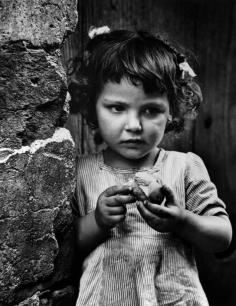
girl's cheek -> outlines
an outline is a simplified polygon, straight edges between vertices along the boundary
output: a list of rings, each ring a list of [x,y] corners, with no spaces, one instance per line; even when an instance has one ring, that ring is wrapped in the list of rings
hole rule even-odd
[[[165,129],[167,122],[167,117],[165,116],[161,118],[157,121],[157,125],[161,128],[164,128]]]
[[[154,128],[163,129],[163,127],[165,128],[167,121],[166,117],[162,117],[164,116],[160,117],[159,117],[146,123],[146,126],[149,126]]]

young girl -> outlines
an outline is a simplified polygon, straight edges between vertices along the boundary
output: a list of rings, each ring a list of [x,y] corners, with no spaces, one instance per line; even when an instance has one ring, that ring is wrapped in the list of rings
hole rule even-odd
[[[223,202],[218,198],[215,186],[211,181],[202,160],[195,154],[166,151],[159,146],[165,132],[172,130],[180,131],[184,124],[184,118],[197,109],[201,101],[201,90],[194,80],[195,74],[182,54],[161,38],[145,32],[134,32],[123,30],[111,31],[106,27],[91,30],[86,57],[78,72],[77,94],[88,123],[97,130],[98,137],[106,143],[106,148],[99,153],[78,157],[77,184],[73,208],[76,215],[75,221],[79,253],[84,256],[77,306],[106,306],[203,305],[208,305],[207,299],[200,284],[192,247],[196,246],[210,252],[222,251],[229,245],[231,238],[231,227]],[[152,196],[148,186],[152,186]]]

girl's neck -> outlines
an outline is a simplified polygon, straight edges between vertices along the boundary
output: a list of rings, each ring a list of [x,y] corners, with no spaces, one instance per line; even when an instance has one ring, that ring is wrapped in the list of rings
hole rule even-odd
[[[148,168],[152,168],[155,163],[156,163],[160,150],[159,148],[156,148],[143,157],[139,159],[129,159],[125,158],[114,151],[110,148],[109,147],[104,150],[103,159],[104,157],[104,162],[105,164],[114,168],[123,169],[137,169]]]

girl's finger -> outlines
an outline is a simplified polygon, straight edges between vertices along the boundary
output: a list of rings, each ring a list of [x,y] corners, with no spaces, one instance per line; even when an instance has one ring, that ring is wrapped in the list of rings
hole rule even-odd
[[[164,200],[164,196],[160,189],[158,190],[154,190],[150,193],[148,197],[149,197],[149,199],[152,203],[161,204],[163,201]]]
[[[147,202],[146,203],[145,208],[147,209],[154,214],[158,216],[163,218],[167,218],[171,216],[170,213],[170,212],[169,208],[165,207],[155,203]]]
[[[125,215],[127,211],[127,209],[125,205],[121,206],[116,206],[109,208],[108,213],[110,215]]]
[[[145,206],[142,202],[138,204],[137,207],[141,215],[145,220],[153,222],[156,222],[161,219],[162,218],[160,218],[154,214],[149,210],[145,207]]]
[[[175,196],[173,192],[168,186],[164,185],[163,185],[161,189],[161,191],[166,198],[166,202],[175,203]]]
[[[122,214],[118,215],[114,215],[110,217],[112,222],[115,224],[120,222],[124,221],[126,216],[124,215],[126,214]]]
[[[114,185],[116,186],[112,186],[106,189],[103,193],[104,196],[109,197],[119,194],[123,194],[126,195],[131,193],[131,187],[124,185]]]
[[[123,205],[130,203],[132,203],[136,201],[136,198],[132,195],[117,195],[115,196],[114,196],[107,198],[107,206],[111,207]]]

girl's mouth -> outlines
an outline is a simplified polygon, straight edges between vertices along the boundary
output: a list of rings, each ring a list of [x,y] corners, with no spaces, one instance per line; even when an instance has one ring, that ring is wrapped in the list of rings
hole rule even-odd
[[[129,139],[121,141],[121,143],[126,144],[143,144],[144,142],[144,140],[137,138],[131,138],[133,139]]]
[[[128,138],[130,139],[122,140],[122,142],[145,142],[140,138]]]

